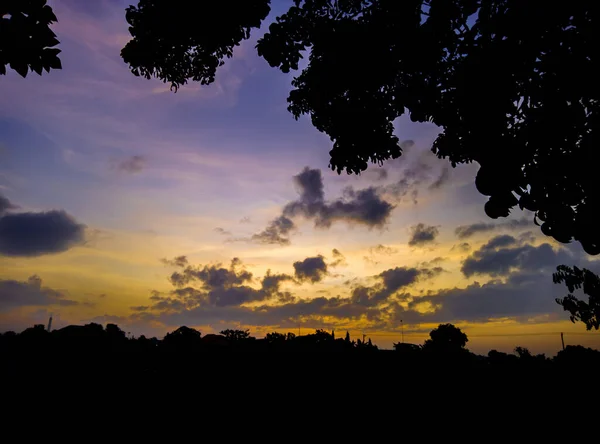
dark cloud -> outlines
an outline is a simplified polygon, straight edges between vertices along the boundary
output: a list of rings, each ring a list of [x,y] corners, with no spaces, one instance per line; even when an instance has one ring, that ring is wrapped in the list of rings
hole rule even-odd
[[[533,225],[531,221],[523,217],[522,219],[511,220],[499,223],[489,223],[481,222],[469,225],[460,226],[455,229],[456,236],[460,239],[467,239],[479,233],[487,233],[498,230],[503,230],[516,231],[530,227]]]
[[[390,297],[402,289],[415,283],[420,279],[429,279],[440,274],[428,269],[422,269],[403,267],[397,267],[384,271],[375,277],[379,281],[370,287],[362,286],[358,286],[353,289],[350,299],[351,303],[370,307],[374,307],[389,301]]]
[[[554,250],[548,242],[535,247],[529,244],[521,245],[513,236],[501,235],[491,239],[478,250],[474,252],[463,262],[461,271],[467,278],[477,274],[488,275],[493,277],[506,276],[515,271],[523,272],[546,271],[550,274],[556,266],[562,263],[569,263],[570,255],[564,250]]]
[[[298,261],[293,264],[296,279],[300,282],[310,282],[315,283],[321,281],[327,274],[327,265],[323,256],[319,255],[320,256],[306,258],[302,261]]]
[[[157,320],[170,326],[181,325],[216,324],[222,325],[227,324],[235,325],[272,326],[276,328],[296,328],[300,322],[307,328],[322,328],[326,326],[325,318],[350,321],[359,319],[372,309],[349,303],[349,299],[338,297],[317,297],[309,300],[292,298],[290,302],[285,302],[279,305],[265,305],[253,307],[241,306],[197,306],[191,309],[158,313],[134,313],[134,319]],[[290,296],[283,294],[282,299]]]
[[[249,285],[255,282],[252,274],[244,269],[240,259],[235,257],[227,268],[219,264],[200,266],[187,265],[187,261],[175,261],[186,265],[183,270],[172,273],[169,279],[175,289],[167,293],[153,291],[150,298],[152,305],[146,311],[173,312],[198,308],[240,306],[245,304],[274,299],[280,301],[290,302],[295,298],[288,292],[281,292],[280,287],[284,281],[295,281],[292,276],[284,274],[274,274],[269,270],[262,279],[260,288],[254,288]]]
[[[65,306],[78,305],[77,301],[66,299],[64,293],[47,287],[43,287],[41,278],[36,275],[32,275],[27,281],[7,280],[0,279],[0,309],[6,310],[18,307],[29,306],[45,306],[52,305]]]
[[[316,204],[324,202],[324,188],[321,171],[318,169],[312,169],[305,167],[304,171],[292,177],[300,195],[299,202],[306,204]]]
[[[584,253],[568,249],[552,250],[548,244],[534,246],[509,236],[496,236],[470,256],[481,260],[486,255],[507,251],[512,252],[512,260],[517,266],[490,271],[497,277],[503,277],[484,284],[474,283],[462,288],[451,288],[423,293],[414,287],[418,284],[434,278],[445,272],[440,266],[426,267],[395,267],[372,277],[372,285],[356,285],[356,280],[345,282],[352,289],[347,297],[319,297],[301,300],[288,291],[281,291],[281,283],[286,282],[299,284],[301,280],[290,275],[267,272],[257,288],[251,288],[252,276],[244,273],[239,260],[233,261],[230,268],[216,266],[191,268],[189,285],[181,285],[166,294],[154,292],[150,299],[149,309],[134,312],[130,318],[136,322],[158,321],[169,326],[214,324],[224,325],[271,326],[277,328],[291,328],[300,324],[307,328],[336,328],[358,322],[364,323],[372,328],[393,330],[399,327],[402,319],[404,325],[447,322],[485,322],[493,319],[508,318],[523,322],[538,315],[551,316],[555,319],[567,319],[561,307],[553,301],[557,297],[564,296],[566,289],[552,283],[549,271],[560,263],[575,263],[593,270],[598,270],[598,264],[587,261]],[[298,261],[304,271],[299,277],[306,282],[318,281],[327,270],[323,257],[317,256],[319,266],[306,267],[307,261]],[[444,259],[436,258],[426,264],[437,264]]]
[[[526,280],[512,279],[507,282],[493,281],[483,285],[476,283],[470,285],[465,288],[456,288],[443,290],[433,295],[421,297],[415,297],[409,304],[408,311],[398,310],[396,314],[404,317],[405,321],[410,323],[433,322],[457,322],[461,321],[480,322],[506,317],[519,319],[542,314],[554,313],[558,319],[561,309],[554,300],[565,293],[563,289],[552,283],[552,279],[543,274],[537,274]],[[433,312],[419,313],[418,308],[426,304],[434,308]]]
[[[448,258],[440,257],[435,257],[435,258],[429,261],[422,262],[422,266],[426,267],[430,267],[439,265],[441,263],[446,261],[447,259]]]
[[[85,238],[85,225],[78,223],[74,218],[63,211],[53,211],[34,213],[30,212],[26,213],[7,214],[0,218],[0,253],[9,256],[35,256],[63,252],[76,245],[84,243]]]
[[[280,304],[289,304],[294,302],[298,300],[297,299],[292,293],[285,291],[287,292],[281,292],[277,293],[277,302]]]
[[[463,252],[467,252],[471,250],[471,246],[469,243],[465,242],[452,246],[451,251],[457,250]]]
[[[438,235],[439,231],[438,227],[434,226],[428,226],[422,223],[419,223],[411,228],[411,236],[408,243],[409,246],[418,247],[433,243]]]
[[[134,306],[130,307],[131,310],[137,312],[141,312],[146,311],[151,307],[147,306]]]
[[[231,235],[231,232],[224,229],[220,227],[217,227],[213,230],[219,234],[229,236]]]
[[[285,274],[272,274],[270,270],[267,270],[267,272],[263,278],[261,284],[263,290],[269,294],[275,294],[279,293],[281,283],[288,281],[293,281],[293,277],[289,275]]]
[[[20,208],[18,206],[14,204],[7,198],[1,194],[0,195],[0,216],[1,216],[6,212],[10,210],[16,209]]]
[[[397,291],[399,288],[404,287],[416,282],[417,278],[421,273],[421,271],[414,268],[396,267],[396,268],[387,270],[378,275],[381,277],[384,286],[388,291],[393,292]]]
[[[185,267],[188,265],[188,261],[186,256],[185,255],[181,255],[176,257],[172,259],[164,259],[166,258],[161,259],[161,262],[167,265],[178,267]]]
[[[248,286],[232,286],[230,287],[219,287],[211,290],[208,294],[208,301],[210,305],[218,307],[223,306],[238,306],[249,302],[262,301],[270,296],[261,291]]]
[[[600,271],[600,262],[590,260],[584,252],[570,250],[566,248],[554,249],[547,243],[536,246],[525,244],[516,244],[507,238],[498,236],[479,249],[464,262],[463,267],[469,273],[479,273],[503,278],[494,280],[482,285],[476,282],[464,288],[447,289],[422,297],[412,297],[406,312],[401,313],[399,308],[395,315],[403,316],[410,322],[456,322],[460,321],[483,322],[494,319],[507,318],[525,322],[534,316],[545,315],[557,320],[569,318],[554,299],[566,296],[567,290],[564,286],[553,284],[551,274],[559,264],[577,263],[586,268],[596,271]],[[424,304],[428,304],[434,310],[427,313],[414,312]]]
[[[301,216],[313,220],[316,227],[329,228],[334,222],[343,221],[352,224],[364,225],[371,228],[377,227],[381,228],[387,221],[394,206],[380,197],[377,188],[371,187],[357,191],[350,187],[346,187],[343,198],[329,202],[324,201],[323,183],[320,170],[311,169],[307,167],[298,175],[294,177],[300,196],[298,200],[290,202],[284,207],[283,214],[289,217]]]
[[[387,222],[394,206],[380,197],[377,193],[377,189],[372,187],[365,189],[356,191],[352,190],[348,193],[349,199],[345,200],[338,200],[323,206],[320,212],[315,219],[315,226],[329,228],[335,221],[343,221],[353,224],[363,225],[372,228],[382,228]]]
[[[201,267],[188,267],[176,277],[171,276],[171,281],[177,288],[167,293],[154,291],[150,297],[151,305],[132,308],[134,312],[130,317],[137,321],[159,320],[168,324],[185,320],[188,325],[194,325],[199,323],[226,322],[246,323],[254,325],[297,325],[297,319],[302,318],[304,324],[311,319],[318,320],[325,316],[343,319],[354,319],[364,314],[368,309],[352,303],[349,298],[334,297],[330,298],[320,297],[309,300],[297,299],[292,293],[279,289],[282,283],[288,281],[298,284],[302,282],[318,282],[327,272],[327,266],[322,255],[294,263],[296,277],[285,274],[274,274],[269,270],[262,279],[260,288],[252,288],[247,285],[251,280],[252,276],[236,268],[241,265],[239,261],[232,261],[232,265],[229,269],[216,265]],[[402,281],[395,281],[393,276],[386,275],[385,280],[390,287],[401,285]],[[268,300],[272,302],[267,305],[245,305]],[[383,277],[377,278],[383,282]]]
[[[485,250],[489,250],[517,245],[519,243],[515,237],[508,235],[499,235],[489,240],[489,241],[481,248]]]
[[[348,265],[345,257],[339,250],[334,248],[332,251],[332,254],[334,261],[329,264],[330,267],[344,266]]]
[[[235,285],[239,285],[252,280],[252,273],[245,270],[237,270],[236,268],[240,263],[238,258],[234,258],[231,263],[230,268],[224,268],[221,264],[209,265],[202,267],[195,267],[188,265],[182,272],[174,272],[170,278],[171,283],[177,287],[181,287],[191,282],[200,282],[204,288],[211,289],[222,287],[230,287]]]
[[[439,189],[449,181],[450,175],[450,171],[448,167],[444,167],[441,172],[439,176],[429,185],[429,189]]]
[[[289,203],[284,207],[283,215],[290,217],[302,216],[314,221],[315,227],[328,228],[334,223],[340,221],[372,227],[382,227],[387,221],[394,207],[388,202],[381,199],[376,188],[372,187],[356,191],[351,187],[347,187],[343,198],[329,202],[325,201],[324,196],[322,175],[320,170],[306,168],[293,178],[300,194],[299,199]]]
[[[420,269],[421,275],[421,277],[429,279],[432,279],[438,276],[443,273],[447,273],[448,271],[444,269],[445,268],[438,266],[434,266],[436,267],[432,267],[424,268]]]
[[[289,245],[290,243],[289,234],[296,228],[294,222],[289,218],[283,215],[282,215],[271,221],[265,230],[252,236],[251,240],[257,243],[266,244]]]
[[[337,222],[345,222],[352,225],[361,225],[371,228],[382,228],[387,222],[394,208],[392,204],[381,198],[379,187],[373,187],[357,190],[350,186],[345,189],[342,198],[330,201],[325,200],[323,180],[321,170],[306,167],[299,174],[294,176],[293,180],[299,195],[298,199],[290,202],[285,205],[280,216],[273,220],[263,231],[252,236],[249,241],[267,244],[290,245],[289,234],[296,228],[292,218],[301,217],[313,221],[315,228],[328,228]]]
[[[139,155],[135,155],[119,161],[114,161],[112,164],[112,168],[120,172],[132,174],[139,173],[145,168],[147,161],[145,157]]]

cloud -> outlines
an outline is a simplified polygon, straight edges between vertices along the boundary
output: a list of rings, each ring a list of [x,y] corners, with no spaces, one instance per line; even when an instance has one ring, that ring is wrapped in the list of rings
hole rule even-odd
[[[283,215],[281,215],[270,222],[268,226],[263,231],[253,235],[250,240],[257,243],[266,244],[289,245],[290,243],[289,234],[296,228],[294,222],[289,218]]]
[[[332,251],[332,255],[334,259],[334,261],[329,264],[330,267],[345,266],[349,265],[348,264],[345,257],[339,250],[334,248]]]
[[[398,252],[398,250],[392,247],[390,247],[380,244],[377,245],[369,248],[369,252],[372,254],[388,255],[392,255]]]
[[[13,209],[18,209],[19,207],[11,202],[10,200],[1,194],[0,195],[0,216],[1,216],[6,212]]]
[[[173,272],[170,278],[171,283],[177,287],[181,287],[191,282],[197,281],[205,288],[212,289],[222,287],[230,287],[235,285],[239,285],[252,280],[252,273],[245,270],[237,270],[237,266],[241,263],[238,258],[234,258],[229,268],[224,268],[221,264],[209,265],[202,267],[194,267],[189,265],[181,272]]]
[[[254,280],[251,274],[244,271],[239,260],[233,260],[229,268],[214,265],[202,267],[189,267],[189,281],[168,293],[153,292],[149,304],[134,308],[129,320],[133,322],[157,322],[168,326],[217,324],[221,326],[269,326],[273,328],[289,328],[301,325],[308,328],[344,328],[359,323],[374,329],[397,329],[402,321],[406,325],[446,322],[483,322],[499,318],[509,318],[526,323],[531,316],[545,315],[558,319],[564,315],[561,308],[554,302],[554,298],[565,294],[565,289],[553,284],[548,272],[547,251],[541,250],[529,257],[521,259],[521,268],[512,270],[503,280],[497,279],[482,285],[476,282],[463,288],[449,288],[423,294],[414,288],[418,283],[433,279],[445,271],[440,267],[397,267],[386,270],[372,277],[374,282],[371,286],[353,285],[348,296],[322,297],[302,299],[287,291],[281,291],[281,283],[288,282],[299,284],[301,280],[287,274],[274,274],[269,270],[261,280]],[[319,281],[327,270],[322,256],[296,262],[301,265],[300,277],[305,282]],[[537,247],[515,243],[506,237],[496,237],[478,251],[495,251]],[[583,257],[569,250],[562,250],[554,256],[552,267],[561,262],[581,263]],[[249,286],[252,281],[261,285],[255,288]],[[430,261],[437,264],[441,259]],[[310,265],[310,259],[317,259]]]
[[[384,228],[395,206],[380,197],[380,187],[373,187],[357,190],[350,186],[345,189],[342,197],[331,201],[325,199],[323,180],[321,170],[305,167],[301,172],[292,178],[300,198],[287,203],[284,207],[280,216],[276,218],[262,231],[254,235],[249,239],[239,239],[266,244],[290,245],[289,235],[296,227],[293,218],[301,217],[313,221],[315,228],[330,228],[335,222],[344,222],[351,225],[361,225],[370,228]]]
[[[552,279],[546,274],[536,274],[525,281],[521,281],[516,277],[505,282],[493,281],[483,285],[475,283],[463,288],[444,289],[435,294],[422,297],[416,297],[408,304],[408,310],[396,313],[405,317],[405,322],[413,323],[428,322],[457,322],[461,321],[482,322],[500,318],[511,318],[516,319],[538,315],[552,313],[561,314],[554,299],[563,294],[565,290],[552,283]],[[433,308],[433,312],[425,313],[419,313],[418,308],[427,305]]]
[[[375,255],[384,255],[389,256],[394,254],[398,252],[397,249],[380,244],[369,248],[369,255],[364,256],[363,259],[368,263],[375,265],[381,263],[375,259]]]
[[[318,169],[312,169],[305,167],[303,171],[297,175],[294,176],[294,182],[297,186],[300,197],[299,201],[306,204],[317,203],[322,203],[324,200],[324,186],[321,171]]]
[[[377,261],[373,258],[369,256],[363,256],[363,260],[368,263],[373,265],[377,265],[381,262],[379,261]]]
[[[372,170],[376,172],[377,176],[376,180],[381,181],[383,181],[387,179],[388,177],[388,173],[387,169],[381,167],[377,169]]]
[[[428,226],[422,223],[416,225],[411,227],[411,236],[409,240],[408,245],[414,247],[418,247],[433,243],[438,235],[439,231],[438,227],[434,226]]]
[[[451,251],[457,250],[463,252],[467,252],[471,250],[471,246],[469,243],[465,242],[452,246]]]
[[[222,235],[230,236],[231,234],[231,232],[226,230],[221,227],[217,227],[213,230],[216,232]]]
[[[25,213],[7,214],[0,218],[0,253],[9,256],[35,256],[63,252],[74,246],[84,243],[85,225],[78,223],[74,218],[63,211],[54,210],[45,212],[35,213],[31,212]]]
[[[296,279],[300,282],[310,282],[315,283],[321,281],[327,274],[327,265],[323,256],[319,255],[320,256],[306,258],[302,261],[298,261],[293,264]]]
[[[381,187],[381,192],[397,201],[402,201],[405,197],[409,196],[414,204],[418,203],[417,199],[418,195],[419,187],[430,179],[430,175],[431,167],[427,164],[423,162],[418,162],[417,164],[404,170],[400,179],[393,183],[385,185]]]
[[[138,173],[142,171],[146,166],[147,160],[144,156],[139,155],[135,155],[119,161],[113,161],[111,167],[117,171],[132,174]]]
[[[280,286],[285,281],[295,282],[294,277],[286,274],[273,274],[269,269],[260,281],[260,289],[250,286],[255,280],[252,273],[245,270],[240,259],[234,258],[227,269],[220,263],[203,266],[190,266],[183,255],[173,261],[162,261],[171,264],[178,264],[185,269],[173,272],[168,279],[176,289],[166,293],[154,291],[150,298],[152,304],[145,311],[171,312],[194,309],[196,307],[220,307],[239,306],[249,303],[270,300],[276,300],[281,303],[296,300],[291,293],[281,291]],[[306,276],[304,279],[311,281],[310,277]],[[305,273],[311,273],[305,268]],[[183,262],[176,260],[183,258]]]
[[[446,261],[447,259],[448,258],[440,257],[436,257],[428,261],[422,262],[421,265],[425,267],[428,267],[437,266],[441,263]]]
[[[240,223],[244,224],[248,223],[252,222],[251,221],[250,217],[246,216],[241,219],[240,218]]]
[[[344,197],[330,202],[325,202],[323,181],[320,170],[307,168],[293,178],[300,195],[298,199],[289,203],[284,207],[283,215],[290,217],[302,216],[314,221],[315,227],[328,228],[335,222],[344,221],[351,224],[363,225],[372,228],[381,228],[387,221],[394,206],[380,197],[378,193],[378,188],[372,187],[360,190],[355,190],[351,187],[347,187],[344,192]]]
[[[358,286],[353,289],[350,300],[354,304],[370,307],[374,307],[387,302],[396,292],[417,282],[420,278],[429,279],[438,274],[427,269],[422,269],[403,267],[397,267],[386,270],[376,276],[378,282],[372,286],[368,287],[364,286]]]
[[[180,255],[182,256],[178,256],[173,259],[166,259],[164,258],[160,261],[166,265],[168,265],[178,267],[185,267],[188,265],[188,261],[186,256],[184,255]]]
[[[272,274],[270,270],[267,271],[261,282],[262,289],[270,295],[279,293],[281,283],[288,281],[293,281],[293,277],[289,275],[285,274]]]
[[[477,274],[495,277],[506,276],[515,271],[526,272],[546,270],[549,274],[559,263],[570,263],[570,255],[564,250],[554,250],[550,244],[545,243],[535,247],[529,244],[521,245],[517,239],[508,235],[501,235],[491,239],[478,250],[472,253],[462,264],[461,271],[467,278]]]
[[[458,226],[455,230],[456,236],[460,239],[467,239],[479,233],[486,233],[498,230],[502,230],[517,231],[521,229],[527,228],[532,226],[532,222],[524,217],[516,220],[511,220],[499,223],[489,223],[481,222],[469,225]]]
[[[302,299],[275,305],[260,305],[255,307],[239,306],[198,306],[188,310],[173,311],[160,313],[134,313],[134,319],[141,319],[149,321],[158,321],[170,326],[211,324],[232,325],[272,326],[274,328],[296,328],[300,322],[304,327],[323,328],[330,324],[329,319],[344,320],[348,321],[359,319],[371,310],[375,310],[349,303],[348,298],[334,297],[318,297],[308,300]]]
[[[66,299],[62,292],[46,287],[42,287],[42,280],[38,275],[33,275],[26,281],[8,280],[0,279],[0,309],[6,310],[18,307],[31,306],[45,306],[52,305],[65,306],[78,305],[77,301]]]
[[[439,189],[443,186],[449,181],[450,175],[450,171],[448,167],[444,167],[441,172],[439,176],[436,178],[434,182],[429,185],[429,189],[435,190]]]

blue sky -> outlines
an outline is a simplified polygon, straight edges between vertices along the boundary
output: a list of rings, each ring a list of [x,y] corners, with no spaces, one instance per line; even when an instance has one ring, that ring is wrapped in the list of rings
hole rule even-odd
[[[216,82],[208,87],[190,83],[174,94],[162,82],[133,77],[118,54],[129,38],[123,11],[129,1],[113,0],[93,1],[67,0],[51,2],[59,21],[53,28],[61,42],[63,70],[23,79],[11,71],[0,80],[0,193],[17,207],[7,211],[13,215],[65,210],[71,227],[86,226],[59,247],[30,255],[0,253],[0,329],[22,329],[56,312],[56,324],[116,321],[130,332],[161,335],[184,322],[207,333],[231,326],[249,327],[258,336],[270,330],[333,328],[371,334],[374,341],[384,347],[398,340],[399,319],[405,318],[405,333],[417,344],[437,322],[456,322],[471,335],[474,350],[513,349],[517,344],[552,353],[558,345],[554,332],[573,332],[578,342],[597,345],[597,337],[572,323],[553,299],[567,293],[551,282],[551,271],[560,263],[596,266],[578,245],[562,246],[541,235],[530,214],[517,211],[507,220],[491,221],[483,212],[484,199],[473,186],[476,164],[453,169],[428,151],[439,129],[400,118],[396,123],[397,134],[406,145],[405,156],[357,176],[339,175],[328,169],[330,140],[312,127],[307,117],[297,121],[285,110],[292,74],[282,74],[257,56],[253,46],[266,26],[241,45],[218,72]],[[291,203],[303,200],[299,178],[305,168],[319,170],[324,192],[323,215],[345,203],[328,228],[318,227],[314,218],[295,215],[288,245],[257,242],[258,237]],[[197,292],[165,310],[165,300],[176,301],[172,279],[173,266],[160,261],[185,254],[190,270],[223,269],[232,276],[241,269],[228,265],[237,257],[254,278],[223,288],[209,288],[199,273],[188,275]],[[349,185],[356,191],[373,187],[377,198],[393,207],[381,225],[373,225],[365,215],[348,210],[358,199],[344,191]],[[295,263],[323,256],[309,280],[295,276]],[[267,270],[286,276],[274,294],[260,288]],[[392,290],[385,276],[404,276],[419,276]],[[272,16],[285,11],[288,1],[274,1]],[[475,225],[471,235],[461,238],[456,228]],[[235,294],[238,298],[222,306],[210,303]],[[384,304],[374,302],[372,296],[386,294]],[[477,271],[467,276],[466,262]],[[505,257],[514,258],[511,267],[502,262]],[[502,245],[491,241],[505,235]],[[34,274],[42,280],[27,281]],[[432,186],[441,177],[441,187]],[[359,293],[372,295],[360,300]]]

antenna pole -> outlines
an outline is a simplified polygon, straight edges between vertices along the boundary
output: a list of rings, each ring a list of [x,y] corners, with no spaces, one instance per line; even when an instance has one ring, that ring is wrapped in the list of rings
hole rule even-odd
[[[404,343],[404,339],[403,324],[403,320],[400,320],[401,324],[401,342]]]

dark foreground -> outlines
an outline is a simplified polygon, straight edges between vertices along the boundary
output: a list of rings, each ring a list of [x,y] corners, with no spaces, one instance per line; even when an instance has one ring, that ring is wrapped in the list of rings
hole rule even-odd
[[[203,423],[210,414],[234,423],[258,415],[264,421],[301,421],[293,427],[311,427],[330,415],[359,428],[368,427],[369,421],[383,424],[411,416],[455,418],[459,421],[492,421],[507,427],[522,427],[521,423],[533,415],[540,426],[555,426],[555,414],[565,408],[579,416],[597,411],[600,352],[582,347],[569,346],[553,358],[531,354],[525,349],[516,349],[514,355],[491,351],[486,357],[469,352],[460,341],[444,340],[461,331],[447,324],[433,331],[430,340],[422,346],[396,344],[396,350],[380,350],[368,343],[338,339],[322,331],[304,337],[270,336],[270,340],[252,340],[238,332],[202,337],[188,329],[180,329],[163,339],[127,338],[117,329],[87,326],[49,334],[42,327],[18,334],[0,335],[0,380],[2,384],[2,404],[17,421],[24,421],[23,412],[36,418],[70,414],[69,418],[85,416],[90,422],[98,410],[105,416],[116,415],[121,422],[128,415],[142,415],[158,430],[188,415]],[[228,432],[240,432],[236,427],[226,426]],[[428,434],[441,431],[430,427]],[[593,410],[587,410],[588,403],[595,405]]]

